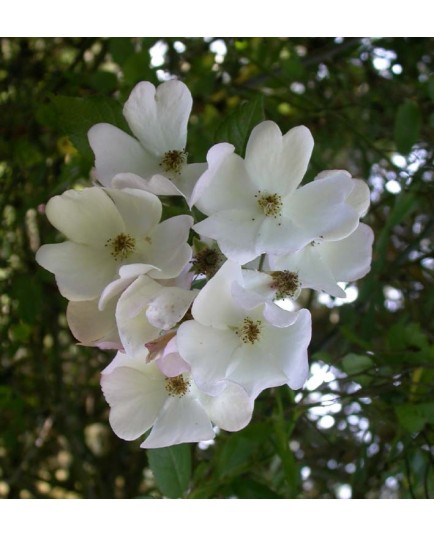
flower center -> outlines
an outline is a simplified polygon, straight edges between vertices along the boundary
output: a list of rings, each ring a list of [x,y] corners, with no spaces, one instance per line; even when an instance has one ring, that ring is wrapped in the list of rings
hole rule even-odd
[[[175,396],[180,398],[184,396],[188,391],[190,386],[190,382],[187,378],[186,380],[182,374],[174,377],[167,377],[165,381],[165,386],[166,390],[169,394],[169,396],[175,397]]]
[[[173,173],[179,175],[181,172],[183,167],[187,160],[187,153],[183,150],[170,150],[163,155],[162,159],[159,164],[165,172],[169,173]]]
[[[257,203],[259,207],[266,216],[270,216],[276,218],[281,215],[282,204],[282,200],[280,195],[275,193],[274,194],[262,193],[258,191],[257,195],[254,196],[257,198]]]
[[[192,272],[198,275],[203,274],[210,278],[213,277],[223,263],[223,257],[216,249],[207,247],[202,250],[198,252],[195,256],[192,261]]]
[[[130,256],[134,252],[136,243],[135,239],[129,234],[121,233],[114,238],[107,240],[105,246],[110,248],[110,252],[113,257],[117,260],[121,259],[123,260]]]
[[[275,271],[270,273],[272,280],[270,287],[276,291],[275,299],[280,300],[288,297],[292,298],[297,295],[301,287],[300,279],[297,273],[286,270],[282,271]]]
[[[243,320],[242,328],[236,330],[235,332],[245,344],[253,344],[259,339],[261,331],[261,321],[259,320],[255,321],[248,317]]]

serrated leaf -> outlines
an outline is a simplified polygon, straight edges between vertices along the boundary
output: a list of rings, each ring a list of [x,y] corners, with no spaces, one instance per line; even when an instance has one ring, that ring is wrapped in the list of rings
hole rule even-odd
[[[56,96],[52,98],[52,102],[57,114],[59,128],[69,137],[71,141],[84,158],[93,159],[93,154],[88,142],[87,133],[92,126],[98,123],[109,123],[122,129],[128,131],[128,126],[123,116],[121,105],[112,99],[100,97],[89,97],[85,98],[75,97]]]
[[[222,142],[227,142],[235,145],[235,152],[241,156],[244,156],[248,139],[253,128],[262,121],[264,120],[263,99],[263,95],[258,95],[250,101],[242,103],[238,108],[227,117],[216,131],[215,136],[215,143]]]
[[[416,102],[412,101],[405,101],[398,109],[395,120],[395,127],[394,136],[397,149],[400,153],[405,154],[409,153],[411,150],[413,145],[418,141],[419,137],[421,122],[421,116],[419,108]]]
[[[190,447],[187,443],[159,449],[149,449],[147,453],[150,467],[154,475],[155,481],[163,495],[169,498],[181,498],[189,486],[191,475],[191,456]]]

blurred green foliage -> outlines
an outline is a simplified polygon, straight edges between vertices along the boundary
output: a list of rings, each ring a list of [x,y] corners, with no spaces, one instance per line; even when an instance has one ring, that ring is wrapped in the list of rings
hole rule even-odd
[[[434,498],[434,299],[433,136],[434,116],[433,39],[411,38],[51,38],[0,39],[0,310],[0,496],[13,498],[68,497],[103,498],[181,496],[193,498],[275,498],[385,497]],[[313,339],[310,347],[312,375],[302,392],[292,392],[285,387],[264,392],[257,400],[252,424],[238,434],[219,433],[214,444],[147,452],[117,438],[108,426],[108,409],[99,387],[99,374],[112,355],[76,345],[65,321],[65,300],[59,295],[53,276],[38,267],[33,257],[40,244],[62,240],[43,215],[46,200],[78,184],[88,185],[93,157],[85,135],[89,126],[102,120],[125,128],[121,106],[138,80],[157,82],[172,76],[182,79],[193,93],[194,107],[190,122],[188,151],[194,161],[205,161],[207,149],[217,140],[230,140],[242,152],[248,132],[236,123],[241,114],[252,127],[264,117],[276,121],[283,131],[303,123],[312,131],[316,143],[307,179],[325,169],[346,169],[369,182],[373,204],[364,221],[374,228],[376,239],[372,271],[362,280],[350,286],[348,303],[304,290],[301,300],[313,313]]]

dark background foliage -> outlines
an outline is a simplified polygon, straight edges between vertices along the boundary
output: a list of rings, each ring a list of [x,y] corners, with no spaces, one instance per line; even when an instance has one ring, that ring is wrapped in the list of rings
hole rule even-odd
[[[420,38],[50,38],[3,38],[0,42],[0,359],[0,496],[12,498],[71,497],[97,498],[183,496],[193,498],[282,498],[385,497],[434,498],[434,375],[433,318],[434,302],[432,237],[434,233],[433,146],[434,107],[433,40]],[[65,322],[66,301],[59,295],[53,277],[35,264],[34,256],[39,244],[62,240],[43,215],[44,202],[77,184],[88,185],[93,159],[85,134],[92,124],[105,121],[125,127],[120,108],[134,85],[142,79],[157,83],[172,75],[184,80],[193,94],[194,106],[190,122],[188,151],[195,161],[203,161],[211,144],[229,137],[243,150],[248,128],[263,117],[276,121],[283,131],[303,123],[313,132],[315,147],[307,179],[324,169],[346,169],[369,182],[373,204],[364,221],[373,227],[376,236],[372,271],[350,289],[347,303],[304,290],[301,300],[313,313],[313,339],[309,350],[313,376],[300,393],[285,387],[264,392],[257,401],[252,424],[237,434],[219,433],[214,444],[147,452],[117,438],[108,426],[108,409],[99,387],[99,372],[110,360],[111,354],[77,346]]]

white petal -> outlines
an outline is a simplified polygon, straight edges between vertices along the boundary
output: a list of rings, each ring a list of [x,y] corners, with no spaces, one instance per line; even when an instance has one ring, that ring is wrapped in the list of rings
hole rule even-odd
[[[102,375],[111,373],[115,369],[121,367],[128,367],[133,368],[146,373],[148,369],[147,368],[147,359],[148,355],[128,354],[123,351],[118,351],[114,358],[112,360],[101,372]]]
[[[258,192],[247,173],[244,161],[237,155],[233,153],[234,147],[226,143],[220,143],[210,149],[207,156],[208,164],[208,169],[199,179],[194,189],[190,202],[195,205],[205,214],[209,215],[220,211],[234,209],[246,209],[255,211],[256,203],[254,195]]]
[[[66,313],[68,325],[75,338],[83,344],[87,346],[100,346],[104,343],[105,348],[109,347],[118,349],[122,347],[119,337],[114,312],[115,314],[114,306],[108,307],[103,311],[99,311],[97,299],[91,301],[73,302],[69,302]]]
[[[370,191],[368,185],[363,181],[359,179],[353,179],[353,189],[350,195],[348,196],[347,201],[358,213],[360,217],[364,216],[368,210],[370,203]]]
[[[170,150],[185,150],[187,133],[187,124],[192,105],[192,98],[190,92],[185,84],[176,80],[171,80],[159,85],[157,89],[149,82],[141,82],[136,85],[124,107],[124,114],[132,131],[137,137],[145,148],[159,156]]]
[[[280,218],[265,217],[258,231],[256,238],[256,250],[258,253],[279,254],[284,254],[290,251],[295,251],[303,247],[313,239],[315,235],[309,230],[297,225],[289,219],[284,217]]]
[[[258,215],[257,212],[252,212],[245,210],[228,210],[219,212],[196,224],[192,228],[198,233],[206,237],[215,239],[218,243],[219,247],[226,257],[240,264],[244,264],[256,258],[258,255],[256,247],[256,238],[258,234],[265,216]]]
[[[197,386],[206,393],[214,396],[219,394],[224,390],[227,371],[231,365],[235,349],[240,346],[240,341],[237,335],[231,330],[215,329],[211,327],[204,326],[193,320],[182,323],[178,329],[177,342],[180,355],[190,366],[192,375]]]
[[[147,367],[146,372],[129,367],[119,367],[101,376],[101,384],[104,395],[111,408],[110,415],[110,423],[116,435],[125,440],[135,440],[152,426],[167,398],[167,392],[164,385],[164,377],[154,364],[150,363]]]
[[[372,229],[367,225],[360,223],[356,231],[341,241],[330,242],[326,242],[320,245],[321,252],[324,262],[329,268],[336,280],[342,282],[350,282],[361,278],[369,272],[372,258],[372,246],[374,238]]]
[[[346,200],[353,189],[353,182],[346,172],[339,173],[322,179],[315,180],[299,189],[285,202],[284,207],[285,215],[293,220],[295,224],[309,232],[313,238],[322,238],[334,240],[343,238],[355,230],[358,224],[359,214]]]
[[[288,385],[293,389],[297,389],[302,387],[308,376],[308,361],[307,348],[310,342],[311,336],[311,315],[307,309],[303,309],[298,312],[297,322],[285,328],[277,328],[268,326],[264,331],[261,345],[269,354],[270,358],[276,366],[280,367],[284,372],[287,378]]]
[[[215,436],[210,420],[202,406],[194,399],[190,396],[186,395],[182,398],[176,397],[170,397],[162,410],[159,414],[150,434],[146,440],[140,446],[143,448],[159,448],[182,443],[197,442],[211,439]]]
[[[147,262],[159,268],[160,272],[150,270],[149,275],[160,279],[167,279],[177,277],[191,258],[191,248],[186,244],[193,220],[191,216],[181,215],[168,219],[157,225],[150,235],[151,242],[147,254],[148,255]]]
[[[112,180],[113,187],[121,189],[128,188],[141,189],[152,193],[156,195],[183,195],[181,191],[178,188],[171,180],[159,174],[153,175],[150,179],[145,179],[137,175],[130,173],[119,173]],[[155,173],[160,173],[160,168]]]
[[[188,201],[190,207],[191,207],[191,203],[190,199],[195,186],[199,178],[205,171],[207,167],[205,163],[196,163],[192,164],[188,164],[183,167],[181,174],[173,179],[175,184],[179,187],[179,189]]]
[[[299,312],[288,311],[281,308],[273,303],[267,303],[264,307],[263,314],[265,319],[272,325],[276,327],[283,328],[293,324],[297,321]]]
[[[146,177],[153,173],[157,168],[158,162],[155,156],[147,152],[136,139],[114,126],[106,123],[95,124],[89,131],[88,136],[89,142],[95,155],[95,161],[96,175],[100,183],[108,187],[112,186],[112,179],[119,173],[133,173],[140,176]]]
[[[252,345],[248,344],[242,344],[234,353],[232,362],[232,366],[228,371],[226,379],[236,383],[243,387],[249,396],[254,399],[265,389],[282,385],[286,383],[287,378],[279,363],[275,360],[270,352],[270,349],[259,342]]]
[[[60,293],[69,300],[76,301],[84,301],[98,298],[103,290],[114,278],[116,274],[116,265],[112,260],[108,252],[104,250],[95,250],[88,246],[66,241],[60,244],[50,244],[41,246],[36,255],[36,260],[42,267],[55,274]]]
[[[119,272],[120,278],[136,278],[140,275],[144,275],[151,271],[158,272],[158,268],[154,265],[139,263],[135,263],[133,264],[125,265],[120,267]]]
[[[304,248],[296,253],[278,257],[271,258],[271,263],[274,269],[292,271],[298,273],[302,288],[311,288],[318,291],[326,292],[334,296],[345,298],[346,294],[337,283],[338,279],[335,278],[328,265],[323,258],[322,252],[327,245],[333,243],[324,241],[322,244],[313,245],[309,244]]]
[[[210,418],[219,428],[229,431],[238,431],[245,427],[250,421],[252,416],[254,404],[253,400],[249,398],[245,390],[238,385],[229,383],[221,395],[213,397],[200,392],[197,393],[198,399]]]
[[[142,275],[137,278],[123,293],[119,299],[116,310],[116,319],[122,343],[127,352],[132,354],[145,352],[145,344],[159,336],[160,329],[150,324],[145,314],[146,307],[152,299],[160,290],[161,286],[146,275]]]
[[[127,232],[135,237],[139,237],[148,233],[157,225],[160,220],[162,212],[162,205],[157,196],[144,190],[132,189],[116,190],[118,189],[107,189],[106,191],[115,204],[125,224]]]
[[[46,207],[46,213],[50,223],[65,235],[71,241],[103,249],[107,240],[124,231],[125,226],[119,213],[112,201],[101,188],[93,187],[79,191],[69,190],[60,195],[50,199]]]
[[[113,299],[121,294],[135,279],[135,277],[131,278],[120,278],[113,281],[106,286],[102,292],[99,300],[98,307],[101,312],[106,308],[108,303]]]
[[[146,311],[146,316],[149,322],[154,326],[164,330],[168,330],[177,324],[184,316],[191,304],[197,292],[174,287],[163,288],[151,300]]]
[[[235,301],[232,294],[232,288],[234,282],[242,283],[241,270],[240,266],[230,261],[226,261],[225,263],[203,288],[194,301],[192,308],[193,317],[199,322],[204,325],[223,329],[229,326],[236,326],[241,322],[245,315],[244,311]]]
[[[249,174],[255,183],[258,189],[282,195],[288,195],[299,185],[306,171],[313,148],[314,142],[309,130],[303,126],[299,126],[292,129],[283,136],[278,126],[273,121],[264,121],[254,128],[251,134],[247,145],[245,163]]]

